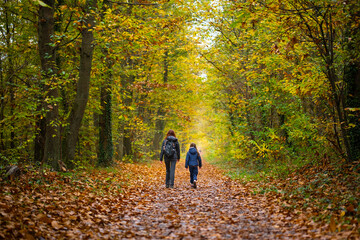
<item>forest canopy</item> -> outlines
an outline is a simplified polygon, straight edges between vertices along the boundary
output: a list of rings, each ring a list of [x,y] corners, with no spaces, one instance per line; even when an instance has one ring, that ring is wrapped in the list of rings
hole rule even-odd
[[[310,0],[284,1],[266,0],[234,1],[220,0],[216,1],[204,0],[193,1],[171,0],[142,1],[80,0],[5,0],[0,5],[0,157],[2,166],[21,163],[45,164],[54,169],[82,167],[86,165],[109,166],[116,160],[132,162],[158,158],[160,144],[168,129],[175,129],[184,152],[190,142],[197,141],[209,159],[223,159],[257,171],[274,170],[281,173],[308,163],[359,163],[360,149],[360,71],[360,44],[359,23],[360,5],[358,1]]]

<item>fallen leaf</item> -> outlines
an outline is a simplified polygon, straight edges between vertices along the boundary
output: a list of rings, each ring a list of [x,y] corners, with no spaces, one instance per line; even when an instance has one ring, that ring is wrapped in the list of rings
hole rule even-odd
[[[52,227],[57,230],[63,227],[56,221],[52,221],[51,224]]]
[[[331,232],[335,232],[336,230],[335,216],[333,216],[335,215],[331,216],[329,227]]]

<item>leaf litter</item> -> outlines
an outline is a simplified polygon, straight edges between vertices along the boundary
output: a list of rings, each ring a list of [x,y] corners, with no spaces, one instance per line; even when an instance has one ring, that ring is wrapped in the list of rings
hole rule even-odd
[[[177,166],[174,189],[164,188],[165,168],[164,163],[154,162],[150,164],[130,164],[120,163],[112,170],[95,170],[80,172],[68,175],[52,172],[39,173],[35,171],[26,173],[18,181],[12,182],[2,181],[0,197],[0,238],[9,239],[359,239],[359,233],[354,229],[347,231],[336,231],[337,226],[334,220],[329,222],[315,222],[304,212],[295,212],[283,207],[285,203],[275,194],[253,194],[254,185],[241,183],[225,176],[222,171],[205,162],[204,166],[199,172],[198,189],[191,188],[189,181],[189,174],[181,161]]]

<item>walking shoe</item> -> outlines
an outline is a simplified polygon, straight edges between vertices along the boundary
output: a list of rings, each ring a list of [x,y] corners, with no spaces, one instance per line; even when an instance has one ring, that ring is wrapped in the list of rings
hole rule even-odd
[[[197,180],[194,180],[193,187],[196,188],[197,188],[197,185],[196,184]]]
[[[166,185],[166,188],[169,188],[169,185]]]

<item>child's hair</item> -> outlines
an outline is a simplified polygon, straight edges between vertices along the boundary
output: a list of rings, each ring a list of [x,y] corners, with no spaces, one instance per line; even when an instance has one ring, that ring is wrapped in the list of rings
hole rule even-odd
[[[200,155],[195,143],[191,143],[190,146],[190,148],[193,147],[197,150],[198,155]]]

